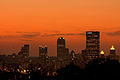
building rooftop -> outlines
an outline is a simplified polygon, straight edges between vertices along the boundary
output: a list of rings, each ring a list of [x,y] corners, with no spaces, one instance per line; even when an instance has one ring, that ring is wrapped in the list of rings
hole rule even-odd
[[[57,38],[61,40],[62,38],[64,41],[64,38],[62,37]]]
[[[115,50],[114,46],[112,45],[113,46],[109,49],[111,50]]]

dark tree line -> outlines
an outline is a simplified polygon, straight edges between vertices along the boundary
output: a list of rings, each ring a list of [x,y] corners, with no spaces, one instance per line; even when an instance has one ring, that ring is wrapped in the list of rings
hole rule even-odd
[[[120,78],[120,63],[118,61],[114,60],[109,60],[105,61],[97,59],[95,60],[94,60],[90,62],[86,65],[85,69],[81,69],[77,66],[73,64],[71,64],[67,66],[66,67],[61,69],[57,71],[58,73],[57,77],[56,75],[56,80],[119,80]]]

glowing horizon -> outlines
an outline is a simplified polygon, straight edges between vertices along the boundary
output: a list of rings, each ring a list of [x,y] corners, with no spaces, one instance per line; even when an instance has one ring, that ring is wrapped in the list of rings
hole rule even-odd
[[[120,47],[119,43],[120,43],[120,15],[120,4],[119,6],[120,1],[118,0],[74,0],[76,1],[70,0],[59,0],[61,1],[55,0],[1,0],[0,3],[0,11],[1,9],[0,16],[0,54],[8,54],[17,53],[24,44],[30,44],[30,56],[34,56],[38,55],[38,49],[39,45],[47,45],[48,49],[49,55],[56,55],[56,46],[58,37],[64,37],[66,41],[66,47],[70,48],[70,50],[76,50],[81,53],[81,49],[85,49],[85,32],[88,31],[100,31],[101,35],[100,38],[101,50],[104,50],[107,54],[109,53],[109,49],[112,44],[116,46],[116,50],[119,55],[120,50],[119,47]]]

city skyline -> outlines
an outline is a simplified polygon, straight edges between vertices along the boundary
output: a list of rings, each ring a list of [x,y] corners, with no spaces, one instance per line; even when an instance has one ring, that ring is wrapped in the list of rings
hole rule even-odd
[[[120,65],[120,0],[0,0],[0,79],[3,80],[105,80],[113,79],[114,80],[119,79]]]
[[[101,50],[104,50],[105,54],[109,53],[109,48],[113,45],[114,45],[118,54],[120,53],[119,45],[120,41],[120,14],[120,4],[119,6],[120,1],[118,0],[74,0],[76,1],[68,0],[59,0],[61,1],[51,0],[53,1],[47,0],[42,1],[40,0],[17,0],[19,1],[13,0],[1,0],[0,3],[0,11],[1,9],[0,18],[0,54],[7,54],[18,53],[20,49],[23,44],[28,44],[28,43],[33,47],[30,47],[30,56],[38,56],[38,46],[41,45],[46,45],[50,46],[48,49],[49,53],[48,54],[52,56],[53,55],[57,55],[57,50],[56,46],[57,44],[56,42],[58,37],[64,37],[66,40],[66,48],[67,46],[70,50],[78,50],[80,53],[85,47],[85,32],[88,31],[96,31],[96,30],[101,32],[101,41],[100,39]]]
[[[89,48],[89,46],[88,45],[91,44],[91,43],[92,40],[89,40],[90,39],[93,39],[94,42],[94,40],[95,39],[97,39],[97,45],[95,45],[98,46],[98,45],[101,46],[100,43],[101,39],[100,41],[101,37],[99,36],[101,36],[99,32],[100,31],[86,31],[86,34],[82,34],[82,35],[86,35],[86,39],[84,40],[87,40],[83,42],[85,42],[84,46],[86,46],[86,49],[84,47],[83,50],[80,50],[80,51],[75,49],[74,49],[69,50],[69,47],[64,49],[68,49],[68,52],[66,53],[70,54],[71,51],[74,50],[76,54],[80,53],[78,54],[83,54],[85,53],[81,51],[85,50],[87,49],[87,45],[88,46],[88,50]],[[38,55],[36,57],[40,56],[40,52],[39,49],[43,47],[44,50],[44,47],[49,49],[51,47],[44,44],[44,45],[39,44],[41,45],[37,46],[37,50],[36,48],[37,52],[36,54]],[[62,44],[64,44],[64,48],[66,44],[66,40],[64,37],[58,37],[56,41],[57,45],[56,43],[56,50],[53,51],[57,51],[57,47],[59,39],[60,40],[64,40],[65,42],[63,43]],[[24,55],[24,47],[22,47],[18,50],[20,51],[15,54],[21,54],[22,51]],[[58,52],[54,53],[57,55],[50,55],[49,52],[50,51],[47,51],[47,55],[49,56],[57,56]],[[105,49],[99,49],[97,50],[101,50],[96,53],[99,55],[101,51],[105,51],[104,52],[107,50]],[[29,52],[27,52],[29,55],[30,57],[31,55],[31,49],[28,49]],[[25,47],[27,45],[30,46],[29,48],[33,47],[28,43],[29,44],[24,44]],[[108,50],[110,51],[112,45],[113,48],[113,46],[112,44]],[[93,44],[94,48],[95,46],[94,44],[95,44],[96,44],[96,40],[95,41],[95,43],[94,43]],[[106,52],[105,55],[109,55],[109,51],[107,54]],[[88,40],[91,42],[89,43],[88,42],[88,41]],[[119,50],[117,48],[114,49]],[[2,54],[0,55],[4,55],[6,54]],[[117,54],[119,55],[118,51]],[[25,55],[26,53],[26,52],[25,50]],[[13,51],[12,55],[14,53]],[[59,43],[61,44],[61,42]],[[59,45],[61,46],[63,45],[61,45]],[[92,49],[92,46],[91,47]]]

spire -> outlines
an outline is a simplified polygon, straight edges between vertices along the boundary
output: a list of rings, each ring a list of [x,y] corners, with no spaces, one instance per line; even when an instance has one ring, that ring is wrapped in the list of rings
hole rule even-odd
[[[101,51],[100,54],[104,54],[104,51]]]
[[[115,50],[114,46],[112,44],[112,48],[109,49],[111,50]]]

